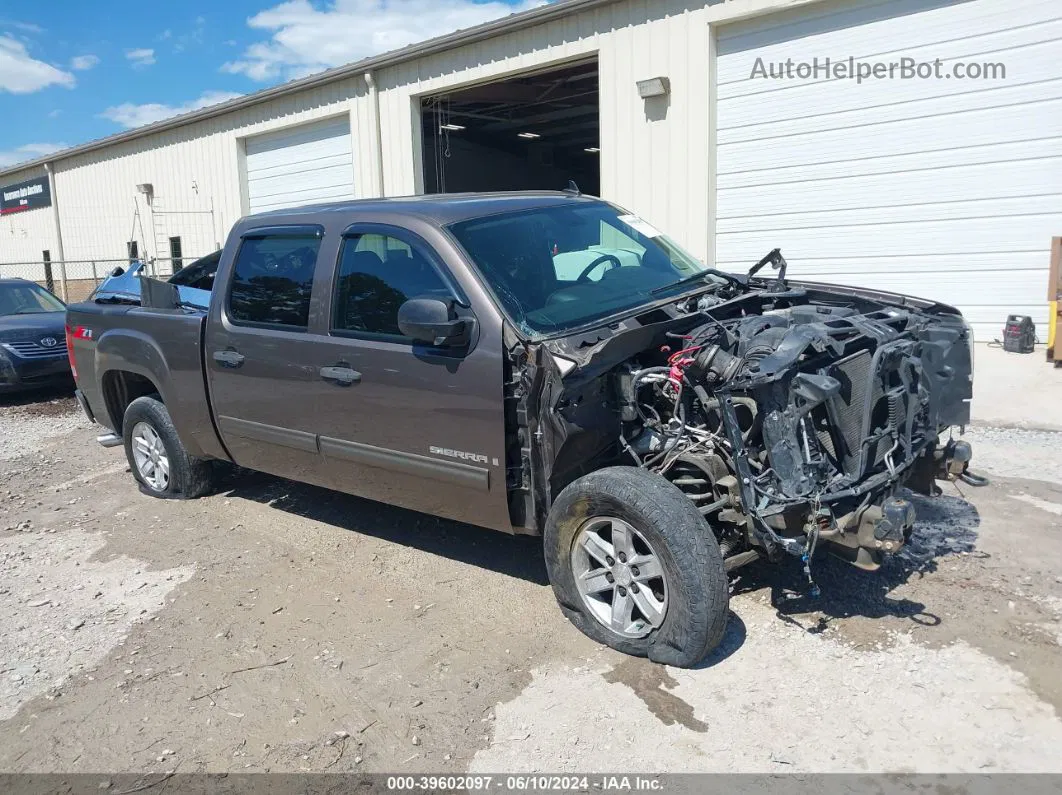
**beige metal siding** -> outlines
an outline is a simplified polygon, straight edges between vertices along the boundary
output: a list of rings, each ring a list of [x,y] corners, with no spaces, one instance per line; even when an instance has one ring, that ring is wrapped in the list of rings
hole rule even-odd
[[[1062,81],[1058,67],[1062,40],[1062,17],[1057,0],[968,1],[898,0],[868,4],[850,0],[725,29],[719,36],[718,255],[721,266],[742,270],[776,245],[783,247],[792,276],[920,295],[959,306],[983,342],[999,336],[1008,313],[1033,315],[1041,338],[1046,338],[1047,306],[1043,299],[1051,239],[1062,227]],[[869,61],[940,60],[947,71],[957,64],[1003,63],[1007,79],[972,79],[792,80],[749,78],[757,57],[769,63],[848,57]]]
[[[137,239],[143,256],[168,256],[168,237],[180,235],[186,258],[207,253],[224,240],[233,223],[246,212],[239,162],[244,138],[349,112],[355,151],[355,196],[364,197],[373,184],[369,108],[362,80],[350,79],[197,123],[64,160],[58,165],[56,176],[67,259],[124,258],[128,239]],[[150,207],[135,186],[149,182],[155,190]],[[364,146],[367,155],[358,157]]]
[[[419,98],[453,89],[587,57],[599,58],[602,194],[658,225],[700,257],[708,257],[708,109],[709,33],[707,8],[689,9],[689,3],[672,0],[629,0],[608,5],[382,70],[379,75],[386,189],[388,195],[410,194],[421,190],[419,140]],[[672,84],[669,102],[644,101],[638,96],[636,81],[666,75]]]
[[[244,140],[254,135],[349,112],[353,145],[355,197],[367,197],[377,190],[379,168],[385,195],[405,195],[422,190],[419,113],[420,97],[588,57],[597,57],[600,69],[601,179],[603,196],[631,209],[666,231],[706,260],[713,256],[710,172],[713,154],[710,72],[712,65],[710,26],[722,21],[817,0],[718,0],[702,3],[685,0],[619,0],[379,69],[374,76],[379,90],[380,158],[377,153],[373,104],[362,76],[344,77],[176,127],[61,158],[55,167],[67,259],[123,258],[127,240],[137,238],[143,255],[166,255],[168,236],[180,235],[188,258],[213,249],[247,208]],[[672,93],[666,102],[639,99],[636,81],[657,76],[669,77]],[[0,263],[21,251],[36,258],[49,231],[25,229],[29,247],[18,248],[0,236]],[[137,183],[152,183],[155,194],[150,209],[136,188]],[[46,224],[45,213],[36,211],[32,224]]]

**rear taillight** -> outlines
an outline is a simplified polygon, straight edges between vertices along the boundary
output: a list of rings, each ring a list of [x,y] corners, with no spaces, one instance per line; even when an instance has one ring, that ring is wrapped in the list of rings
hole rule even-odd
[[[73,339],[74,337],[74,330],[68,325],[65,326],[65,336],[69,362],[72,374],[75,380],[77,379],[77,372],[74,353]]]
[[[91,340],[93,337],[92,330],[83,326],[75,326],[65,325],[66,344],[69,362],[74,379],[77,379],[77,372],[73,340],[77,339],[86,339]]]

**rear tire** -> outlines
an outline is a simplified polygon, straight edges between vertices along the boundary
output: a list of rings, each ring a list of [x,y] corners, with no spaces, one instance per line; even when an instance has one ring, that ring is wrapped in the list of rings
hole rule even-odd
[[[686,668],[697,664],[722,641],[728,616],[729,594],[722,556],[712,530],[689,498],[663,477],[638,468],[615,467],[594,472],[572,483],[559,495],[550,512],[544,534],[545,561],[556,598],[568,619],[587,636],[626,654],[647,657],[655,662]]]
[[[166,406],[156,395],[136,398],[127,408],[123,420],[123,439],[128,462],[142,492],[153,497],[167,499],[194,499],[209,493],[213,484],[213,462],[193,457],[187,453],[176,432]]]

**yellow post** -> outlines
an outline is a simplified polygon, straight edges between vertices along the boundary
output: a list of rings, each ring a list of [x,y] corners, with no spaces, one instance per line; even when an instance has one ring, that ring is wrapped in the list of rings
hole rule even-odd
[[[1057,323],[1058,317],[1059,305],[1057,301],[1052,301],[1049,305],[1049,325],[1047,346],[1049,350],[1054,351],[1056,344]]]
[[[1052,241],[1047,300],[1049,304],[1049,326],[1046,357],[1048,361],[1054,361],[1056,366],[1062,366],[1062,353],[1056,346],[1060,304],[1062,304],[1062,237],[1054,237]]]

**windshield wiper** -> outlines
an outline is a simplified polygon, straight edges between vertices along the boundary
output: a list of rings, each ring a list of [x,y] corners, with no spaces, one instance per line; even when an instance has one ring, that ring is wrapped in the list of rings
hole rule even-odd
[[[656,295],[673,289],[705,280],[708,276],[715,276],[723,278],[735,284],[741,285],[741,281],[728,274],[712,269],[707,270],[697,273],[673,283],[650,290],[649,294]]]

